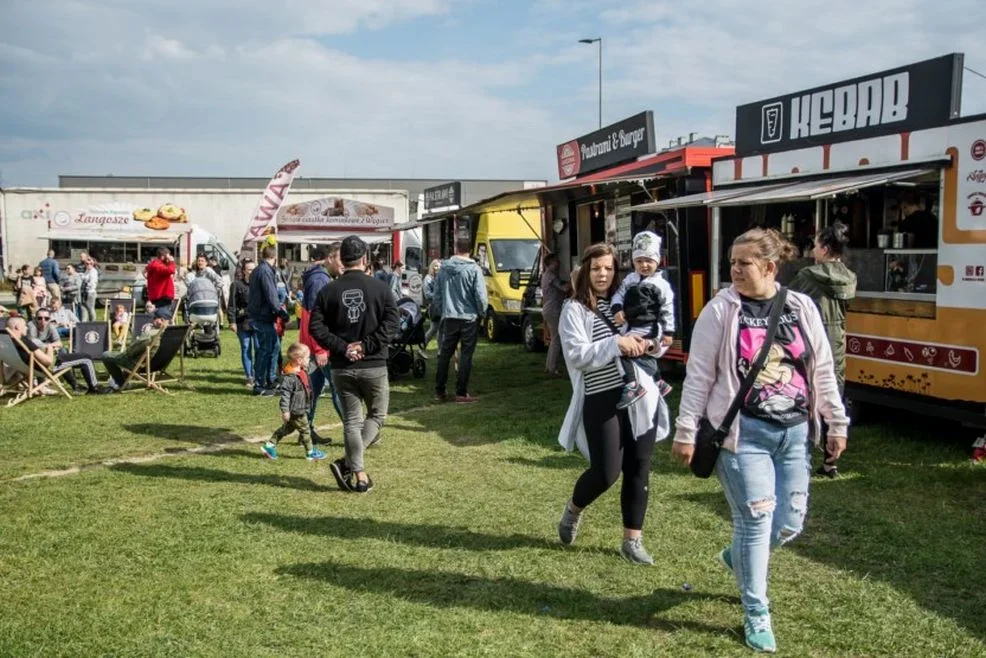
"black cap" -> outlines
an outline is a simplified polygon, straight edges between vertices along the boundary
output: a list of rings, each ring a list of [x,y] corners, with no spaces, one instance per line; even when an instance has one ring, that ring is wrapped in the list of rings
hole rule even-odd
[[[356,264],[367,252],[367,246],[365,242],[357,236],[353,235],[344,238],[340,247],[340,258],[343,264],[347,266]]]

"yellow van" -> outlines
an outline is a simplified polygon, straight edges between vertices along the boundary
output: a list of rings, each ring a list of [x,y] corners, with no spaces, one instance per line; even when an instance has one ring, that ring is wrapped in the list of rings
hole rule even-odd
[[[522,316],[522,291],[510,287],[510,272],[519,270],[524,278],[528,277],[536,261],[541,243],[541,213],[539,200],[533,193],[503,197],[471,206],[466,217],[460,215],[457,222],[457,231],[468,230],[474,243],[473,253],[484,273],[490,306],[483,327],[486,338],[491,341],[500,341],[511,335],[518,335]]]

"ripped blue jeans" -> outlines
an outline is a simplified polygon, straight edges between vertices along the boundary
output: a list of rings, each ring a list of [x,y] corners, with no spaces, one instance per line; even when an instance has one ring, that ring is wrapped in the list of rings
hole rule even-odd
[[[761,420],[740,415],[738,451],[721,450],[716,470],[731,509],[733,524],[731,560],[745,610],[749,612],[769,606],[767,595],[768,566],[771,551],[794,538],[802,532],[807,509],[811,453],[807,422],[787,428]]]

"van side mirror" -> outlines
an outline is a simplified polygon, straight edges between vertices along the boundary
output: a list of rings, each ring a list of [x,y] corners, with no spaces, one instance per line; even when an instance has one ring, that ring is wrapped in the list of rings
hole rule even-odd
[[[509,286],[513,289],[517,290],[520,289],[520,280],[521,272],[518,268],[510,271],[509,280]]]
[[[227,258],[224,257],[219,260],[220,270],[227,271],[231,268],[231,264]]]

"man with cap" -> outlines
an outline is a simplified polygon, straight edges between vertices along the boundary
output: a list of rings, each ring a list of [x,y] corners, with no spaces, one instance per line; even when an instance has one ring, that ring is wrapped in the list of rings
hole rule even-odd
[[[159,347],[164,328],[168,325],[172,314],[168,308],[155,309],[152,321],[152,328],[136,337],[132,344],[124,351],[108,351],[103,353],[101,361],[110,375],[109,387],[119,391],[126,379],[125,370],[133,370],[149,346],[151,358]]]
[[[340,244],[340,258],[343,268],[341,276],[321,289],[311,309],[309,328],[312,338],[330,354],[333,382],[340,399],[344,430],[345,456],[329,465],[340,489],[367,494],[373,487],[373,482],[366,473],[363,460],[364,449],[379,441],[379,432],[385,421],[389,404],[389,386],[386,362],[390,343],[399,329],[399,312],[387,283],[365,275],[368,247],[358,236],[348,236]],[[367,412],[364,419],[363,410],[365,403]]]

